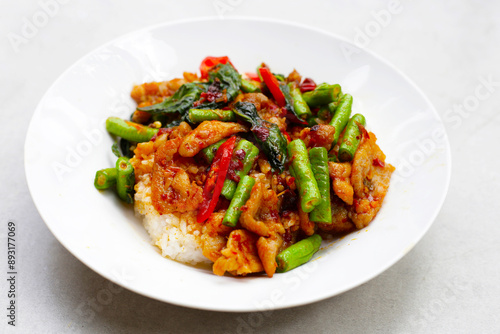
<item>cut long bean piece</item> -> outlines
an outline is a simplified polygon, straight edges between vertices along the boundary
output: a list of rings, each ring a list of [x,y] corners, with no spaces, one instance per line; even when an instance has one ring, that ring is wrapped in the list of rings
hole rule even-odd
[[[233,121],[237,118],[232,110],[214,109],[189,109],[188,116],[189,120],[193,123],[200,123],[204,121],[210,121],[214,120],[221,121]]]
[[[285,249],[277,255],[276,259],[278,267],[276,272],[281,273],[289,271],[299,266],[308,262],[312,257],[319,249],[321,245],[322,240],[321,235],[316,234],[312,235],[312,236],[302,240]]]
[[[228,226],[235,227],[242,213],[241,208],[247,202],[250,197],[251,191],[255,183],[255,179],[247,175],[243,176],[238,184],[233,197],[223,219],[222,224]]]
[[[207,162],[210,164],[211,164],[219,147],[226,141],[227,141],[227,137],[226,139],[223,139],[218,142],[211,145],[201,150],[200,154],[205,160]]]
[[[302,93],[297,85],[293,83],[289,83],[288,85],[290,89],[290,94],[293,100],[293,105],[295,112],[298,117],[302,119],[306,119],[313,115],[309,107],[302,97]]]
[[[118,195],[121,199],[127,203],[133,203],[133,199],[135,179],[134,169],[128,158],[122,157],[117,160],[116,164],[117,176],[116,184],[116,188]]]
[[[260,85],[255,84],[251,81],[250,80],[242,79],[241,82],[241,88],[243,92],[248,93],[252,93],[261,92],[261,90]]]
[[[329,103],[327,106],[330,112],[330,113],[334,114],[339,104],[341,97],[342,96],[339,96],[339,100]]]
[[[115,168],[105,168],[107,169],[102,169],[96,172],[96,174],[94,184],[96,189],[102,190],[107,189],[111,187],[116,184],[117,174],[117,169]]]
[[[254,163],[259,153],[259,149],[250,142],[242,138],[237,145],[234,152],[233,160],[240,160],[243,165],[241,169],[234,171],[237,178],[241,178],[248,174]],[[226,199],[231,200],[234,194],[237,186],[237,182],[226,177],[221,193]],[[244,155],[244,158],[239,158],[238,155]],[[244,153],[240,152],[241,149]],[[234,163],[238,163],[237,161]]]
[[[331,125],[335,127],[334,139],[333,144],[334,147],[336,145],[340,135],[348,123],[352,108],[353,98],[350,94],[345,94],[341,98],[337,107],[335,113],[330,122],[330,126]]]
[[[309,213],[321,202],[321,195],[316,180],[312,171],[308,155],[307,149],[304,143],[301,139],[296,139],[288,144],[288,153],[291,164],[290,169],[293,169],[292,173],[295,175],[295,182],[300,196],[302,211]]]
[[[361,132],[358,125],[364,126],[366,125],[366,121],[364,116],[360,114],[355,114],[351,118],[346,126],[342,141],[339,148],[338,157],[341,162],[345,162],[353,160],[355,154],[360,142],[361,138]]]
[[[146,142],[150,140],[158,131],[158,129],[146,126],[136,123],[123,120],[117,117],[109,117],[106,121],[106,128],[108,132],[115,135],[130,141],[135,142]]]
[[[309,153],[309,157],[313,173],[318,185],[321,196],[321,201],[309,214],[309,219],[314,222],[328,223],[332,222],[330,192],[330,180],[328,162],[328,151],[323,147],[315,147],[310,149]]]
[[[304,100],[308,105],[310,107],[318,107],[322,105],[326,105],[337,100],[339,95],[341,92],[341,88],[339,84],[330,85],[326,83],[323,83],[319,85],[312,91],[307,92],[302,95]]]

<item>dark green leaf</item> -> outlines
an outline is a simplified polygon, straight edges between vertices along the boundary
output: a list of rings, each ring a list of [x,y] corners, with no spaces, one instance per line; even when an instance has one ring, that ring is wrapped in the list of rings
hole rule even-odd
[[[121,138],[120,141],[120,147],[122,155],[123,156],[130,158],[131,158],[134,156],[134,152],[130,149],[132,145],[133,144],[129,141],[125,139]]]
[[[241,78],[240,74],[236,71],[232,65],[228,64],[220,64],[213,69],[213,70],[209,72],[209,78],[210,82],[214,82],[216,78],[220,80],[222,90],[226,89],[227,101],[228,102],[232,101],[239,93],[240,88],[241,84]]]
[[[255,105],[249,102],[237,102],[235,106],[234,112],[241,118],[249,122],[252,126],[251,130],[257,142],[266,156],[269,162],[274,169],[283,172],[287,156],[287,141],[276,124],[265,121],[258,116]]]
[[[192,107],[193,103],[199,99],[202,92],[205,91],[208,86],[208,83],[186,83],[179,88],[172,96],[166,99],[162,102],[154,105],[141,108],[138,108],[138,110],[148,112],[154,115],[158,114],[162,115],[168,113],[174,113],[178,112],[182,115],[188,111]]]
[[[225,93],[227,97],[218,102],[214,101],[205,101],[198,104],[195,108],[202,109],[216,109],[224,106],[238,95],[241,84],[241,77],[237,71],[229,64],[220,64],[209,72],[209,82],[199,82],[187,83],[181,86],[171,97],[167,98],[162,102],[151,106],[140,108],[138,110],[147,112],[152,114],[152,120],[161,122],[165,128],[179,125],[183,121],[189,121],[186,117],[190,108],[192,108],[194,103],[200,100],[201,94],[208,91],[210,89],[215,92],[219,91],[221,95]]]
[[[290,89],[288,85],[284,83],[283,83],[279,85],[280,89],[282,92],[284,96],[286,101],[286,105],[285,107],[289,113],[293,114],[294,115],[299,119],[301,119],[296,114],[293,105],[293,100],[290,93]]]

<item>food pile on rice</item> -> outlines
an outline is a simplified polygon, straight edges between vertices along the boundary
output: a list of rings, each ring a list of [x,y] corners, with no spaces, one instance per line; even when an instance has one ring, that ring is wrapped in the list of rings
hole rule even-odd
[[[243,275],[264,272],[271,278],[276,271],[284,272],[308,261],[319,248],[322,238],[346,233],[366,227],[374,218],[381,207],[387,192],[394,167],[386,163],[384,154],[376,143],[376,136],[365,129],[365,118],[358,114],[351,117],[352,96],[342,93],[339,85],[316,84],[310,79],[303,79],[295,70],[286,77],[271,73],[265,63],[259,67],[259,75],[249,73],[242,78],[226,57],[217,58],[209,57],[202,64],[200,77],[191,73],[184,73],[184,78],[135,86],[131,95],[139,105],[130,122],[111,120],[107,130],[129,142],[133,155],[130,160],[122,158],[123,169],[128,164],[132,165],[135,179],[132,185],[120,190],[120,168],[118,164],[117,190],[121,198],[134,202],[135,213],[141,217],[154,245],[161,249],[162,256],[188,264],[213,263],[213,272],[218,275]]]

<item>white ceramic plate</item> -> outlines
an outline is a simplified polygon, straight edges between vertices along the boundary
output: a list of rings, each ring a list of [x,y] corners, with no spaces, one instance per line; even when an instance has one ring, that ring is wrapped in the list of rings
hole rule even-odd
[[[48,227],[59,241],[75,256],[102,276],[135,292],[166,302],[200,309],[224,311],[253,311],[298,306],[328,298],[360,285],[381,273],[401,258],[418,242],[433,222],[445,198],[450,176],[451,162],[449,146],[444,128],[433,106],[418,88],[403,74],[378,56],[355,47],[337,36],[294,24],[258,19],[206,20],[186,21],[152,27],[121,37],[90,53],[68,69],[50,88],[34,113],[25,143],[25,165],[27,180],[34,202]],[[129,95],[133,85],[155,80],[166,80],[181,76],[183,71],[197,71],[200,62],[207,55],[228,55],[240,72],[252,71],[264,60],[275,72],[288,73],[295,68],[302,74],[319,82],[341,83],[344,91],[354,95],[354,111],[366,115],[369,130],[375,133],[388,161],[398,167],[382,209],[369,227],[323,246],[312,262],[285,274],[277,274],[274,278],[260,277],[237,278],[216,276],[208,269],[192,267],[161,257],[158,250],[150,244],[148,236],[131,208],[121,204],[112,192],[98,192],[92,184],[96,170],[114,165],[115,159],[110,150],[112,140],[105,131],[104,120],[109,116],[129,117],[135,105]]]

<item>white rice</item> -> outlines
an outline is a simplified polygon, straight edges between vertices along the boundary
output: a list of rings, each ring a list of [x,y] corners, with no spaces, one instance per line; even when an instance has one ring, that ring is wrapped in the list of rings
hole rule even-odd
[[[135,185],[135,201],[134,205],[136,216],[143,218],[143,224],[150,236],[152,244],[160,248],[163,256],[182,262],[190,264],[211,263],[202,253],[201,242],[201,228],[196,222],[196,217],[194,213],[159,214],[153,206],[151,198],[151,178],[150,174],[146,174],[140,177],[140,181]]]

